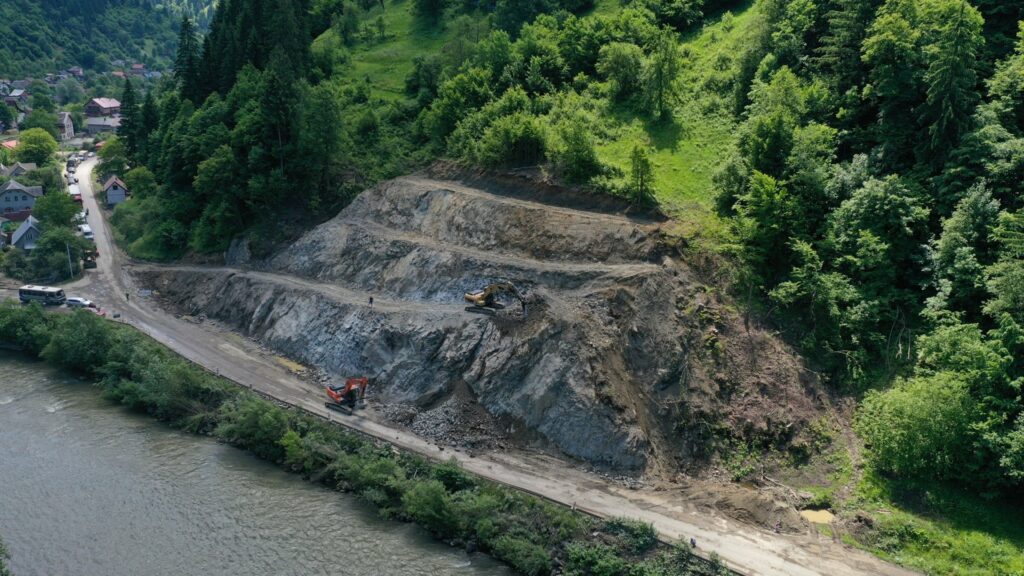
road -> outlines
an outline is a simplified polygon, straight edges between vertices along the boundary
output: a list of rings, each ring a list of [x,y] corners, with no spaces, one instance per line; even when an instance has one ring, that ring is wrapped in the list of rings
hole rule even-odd
[[[408,432],[367,417],[352,418],[338,415],[324,407],[321,390],[297,377],[282,364],[244,338],[201,323],[191,322],[167,313],[140,292],[128,271],[134,266],[115,247],[90,179],[97,160],[91,159],[79,166],[80,185],[100,256],[97,269],[67,288],[70,294],[78,290],[115,315],[194,362],[241,385],[415,453],[437,460],[456,459],[467,471],[600,517],[624,516],[652,523],[666,541],[696,538],[700,554],[717,553],[733,570],[752,576],[903,576],[915,573],[884,562],[868,554],[813,535],[776,535],[726,518],[697,511],[671,490],[629,489],[546,456],[513,452],[496,452],[478,456],[437,446]],[[307,281],[292,278],[286,281],[302,284]],[[336,297],[347,297],[342,290]]]

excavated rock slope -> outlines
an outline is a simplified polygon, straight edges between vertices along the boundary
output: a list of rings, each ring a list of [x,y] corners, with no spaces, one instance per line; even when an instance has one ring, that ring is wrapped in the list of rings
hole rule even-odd
[[[291,246],[247,270],[223,268],[152,268],[138,273],[143,282],[180,310],[217,319],[282,353],[319,368],[338,379],[357,374],[373,376],[373,402],[382,414],[392,406],[416,432],[447,429],[445,439],[458,444],[460,414],[471,413],[473,429],[489,428],[500,441],[549,448],[606,468],[668,474],[704,461],[712,442],[726,438],[782,446],[799,441],[800,430],[820,412],[815,383],[781,341],[744,322],[670,252],[655,223],[538,202],[505,186],[432,179],[421,175],[386,182],[364,193],[334,219],[316,228]],[[496,280],[512,281],[528,295],[525,319],[514,305],[492,317],[467,310],[461,295]]]

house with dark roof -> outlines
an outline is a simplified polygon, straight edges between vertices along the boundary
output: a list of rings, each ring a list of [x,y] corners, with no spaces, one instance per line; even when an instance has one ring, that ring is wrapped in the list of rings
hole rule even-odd
[[[96,135],[105,132],[117,133],[121,124],[121,118],[118,116],[108,116],[106,117],[91,117],[86,119],[86,132],[90,135]]]
[[[18,88],[20,89],[13,89],[9,94],[4,97],[4,103],[9,106],[17,109],[23,112],[29,109],[29,104],[30,102],[27,90]]]
[[[22,250],[29,251],[34,249],[39,238],[42,234],[41,224],[36,218],[29,216],[13,234],[11,240],[12,245]]]
[[[130,197],[130,193],[126,185],[116,176],[111,176],[106,182],[103,187],[103,191],[106,197],[106,202],[108,207],[113,207],[125,201]]]
[[[18,219],[12,215],[23,212],[31,211],[34,206],[36,199],[43,196],[43,191],[41,186],[25,186],[12,179],[0,186],[0,213],[11,220]]]
[[[38,168],[37,164],[33,163],[19,163],[21,162],[8,166],[0,165],[0,176],[8,178],[15,178],[27,173],[37,170]]]
[[[90,117],[98,117],[119,115],[121,111],[121,104],[118,100],[111,98],[102,98],[94,98],[87,103],[84,110],[86,115]]]

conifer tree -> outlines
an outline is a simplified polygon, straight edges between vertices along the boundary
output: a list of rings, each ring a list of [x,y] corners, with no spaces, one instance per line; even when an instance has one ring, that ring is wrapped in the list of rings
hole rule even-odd
[[[119,135],[126,147],[128,158],[133,161],[137,161],[141,146],[142,132],[142,124],[135,90],[129,78],[125,78],[124,86],[121,98],[121,122],[119,130]]]
[[[944,16],[947,23],[940,28],[936,43],[929,48],[930,63],[924,79],[927,84],[927,99],[923,118],[927,126],[930,139],[929,149],[934,163],[944,161],[949,152],[970,128],[972,115],[979,100],[977,71],[978,63],[978,54],[984,42],[981,32],[983,20],[979,12],[964,0],[959,0],[946,8]]]

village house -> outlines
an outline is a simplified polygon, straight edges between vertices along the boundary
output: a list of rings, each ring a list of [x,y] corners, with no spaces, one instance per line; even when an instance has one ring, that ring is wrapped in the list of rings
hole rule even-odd
[[[37,199],[43,195],[42,186],[25,186],[12,179],[0,186],[0,213],[10,220],[20,220],[24,214],[30,213]]]
[[[84,78],[84,71],[82,67],[78,66],[73,66],[68,68],[66,72],[71,76],[78,78]]]
[[[29,109],[29,104],[30,102],[27,90],[18,88],[20,89],[13,89],[9,94],[4,97],[4,103],[9,106],[24,112]]]
[[[87,103],[85,107],[85,114],[90,117],[98,117],[119,115],[121,111],[121,104],[118,100],[111,98],[102,98],[94,98]]]
[[[126,185],[116,176],[111,176],[103,186],[103,191],[106,197],[106,202],[108,207],[113,207],[127,200],[130,195]]]
[[[94,136],[103,132],[117,133],[120,127],[121,121],[120,117],[112,116],[110,117],[91,117],[86,119],[86,131],[89,135]]]
[[[131,66],[130,73],[134,76],[145,76],[147,71],[145,65],[140,63],[136,63]]]
[[[63,141],[67,141],[73,139],[75,135],[74,127],[70,113],[66,112],[58,112],[58,120],[56,126],[60,140]]]
[[[35,171],[38,167],[35,163],[19,163],[21,162],[8,166],[0,165],[0,176],[8,178],[15,178],[20,176],[29,172]]]
[[[34,249],[42,233],[41,224],[36,218],[29,216],[13,234],[11,240],[11,244],[15,247],[25,251],[30,251]]]

